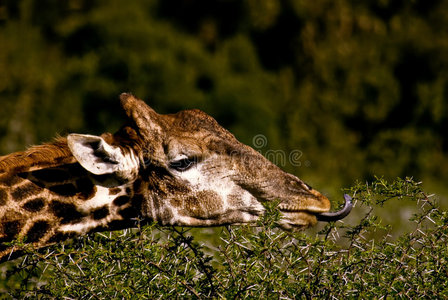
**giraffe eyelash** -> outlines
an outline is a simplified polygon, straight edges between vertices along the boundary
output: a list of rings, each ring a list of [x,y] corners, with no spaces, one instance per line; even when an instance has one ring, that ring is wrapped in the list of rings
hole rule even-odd
[[[169,167],[180,172],[185,171],[189,169],[198,162],[198,159],[196,157],[192,157],[190,158],[185,158],[171,162],[169,165]]]

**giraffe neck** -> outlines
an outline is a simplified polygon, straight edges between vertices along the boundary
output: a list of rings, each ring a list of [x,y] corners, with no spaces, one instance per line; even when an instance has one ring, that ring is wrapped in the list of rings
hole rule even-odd
[[[141,203],[140,197],[134,195],[134,188],[132,183],[123,183],[116,179],[108,177],[92,175],[75,162],[63,140],[59,140],[55,143],[36,147],[21,153],[17,153],[0,158],[0,261],[8,258],[14,248],[4,244],[18,238],[23,238],[25,242],[31,244],[37,249],[66,239],[74,236],[96,231],[119,229],[132,226],[133,218],[138,217]],[[58,149],[56,153],[52,151],[54,147]]]

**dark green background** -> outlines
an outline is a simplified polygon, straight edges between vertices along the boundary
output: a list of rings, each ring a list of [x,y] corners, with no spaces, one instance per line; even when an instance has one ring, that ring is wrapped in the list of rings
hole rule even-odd
[[[448,162],[448,42],[448,1],[408,1],[323,1],[231,0],[227,1],[191,0],[178,1],[58,0],[1,0],[0,8],[0,155],[23,149],[28,146],[51,140],[55,135],[73,132],[98,134],[117,130],[124,120],[117,103],[120,92],[130,91],[164,114],[188,108],[200,108],[214,117],[242,141],[251,146],[255,136],[262,133],[267,139],[267,145],[258,149],[265,154],[269,150],[281,150],[287,155],[294,152],[301,154],[294,166],[287,162],[276,161],[285,169],[297,175],[328,196],[340,198],[340,188],[378,176],[389,178],[410,176],[423,181],[427,190],[447,196]]]

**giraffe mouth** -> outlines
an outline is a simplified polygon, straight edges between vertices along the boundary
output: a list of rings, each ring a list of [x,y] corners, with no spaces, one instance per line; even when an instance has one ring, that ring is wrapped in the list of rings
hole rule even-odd
[[[348,195],[344,193],[344,198],[345,202],[344,206],[341,210],[334,212],[318,212],[310,210],[296,210],[285,207],[278,207],[282,213],[286,218],[285,220],[289,226],[296,227],[303,227],[312,224],[316,223],[316,221],[329,222],[337,221],[342,219],[346,217],[351,211],[353,206],[352,202],[352,198]]]

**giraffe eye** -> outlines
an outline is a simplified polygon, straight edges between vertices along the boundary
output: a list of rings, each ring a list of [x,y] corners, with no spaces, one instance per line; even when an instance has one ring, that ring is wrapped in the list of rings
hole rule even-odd
[[[169,165],[169,167],[176,170],[181,172],[189,169],[194,165],[197,163],[197,158],[191,157],[193,158],[185,158],[171,162]]]
[[[308,189],[309,190],[313,190],[313,188],[311,186],[304,182],[304,184]]]

